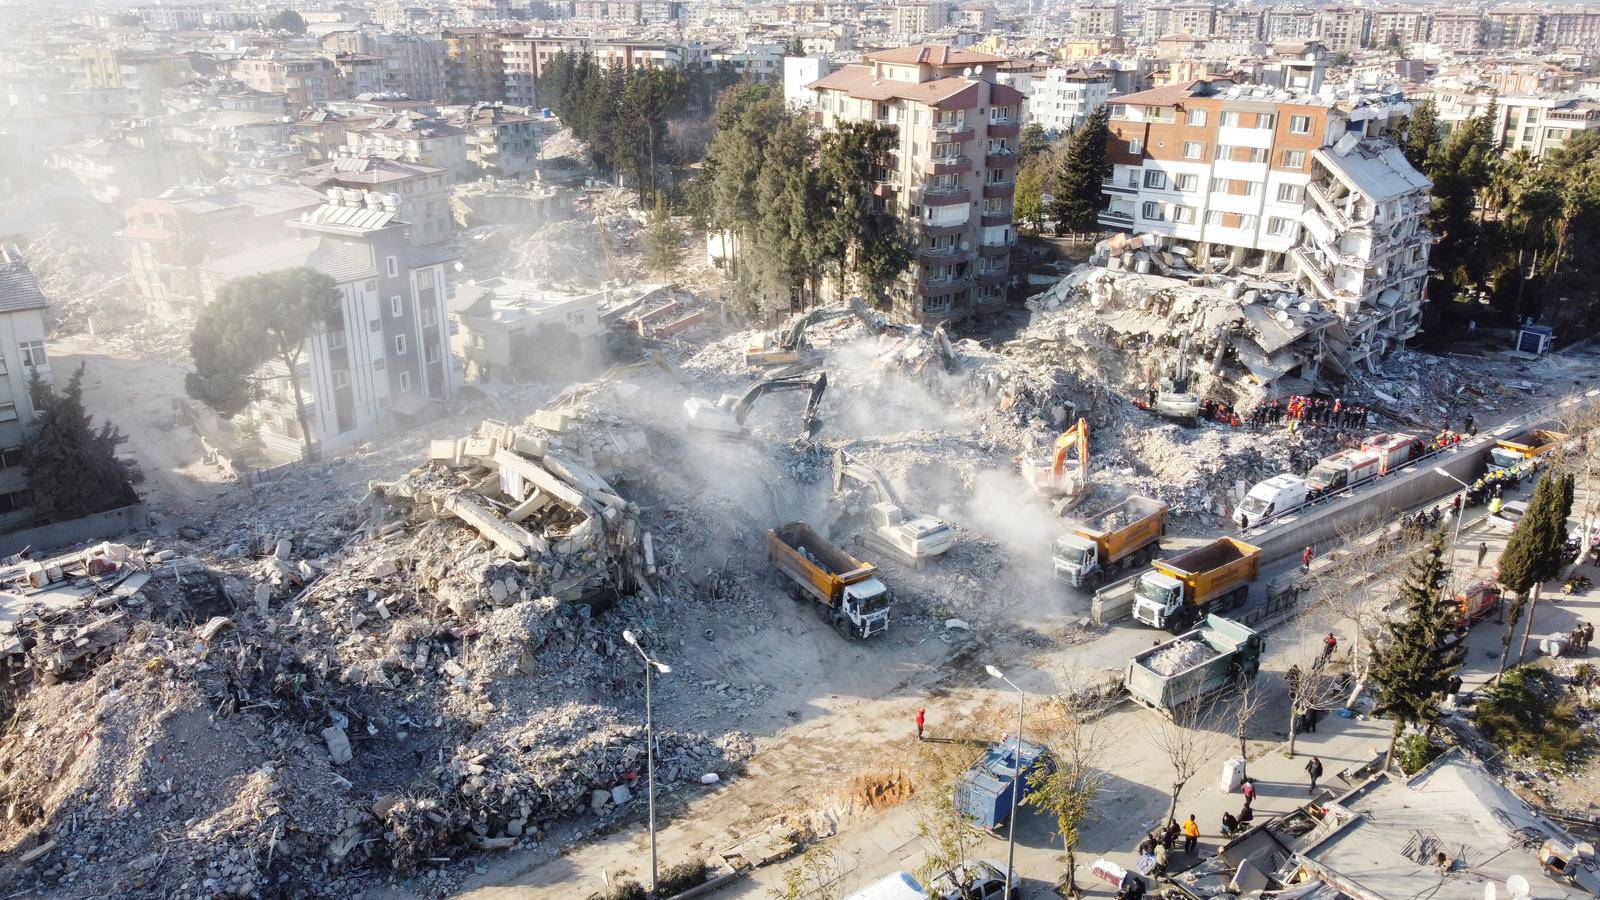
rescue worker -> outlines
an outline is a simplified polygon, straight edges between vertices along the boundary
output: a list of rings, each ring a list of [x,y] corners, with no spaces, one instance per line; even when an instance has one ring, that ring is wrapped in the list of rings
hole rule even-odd
[[[1200,830],[1194,814],[1191,814],[1183,824],[1182,829],[1184,836],[1184,852],[1191,856],[1196,856]]]

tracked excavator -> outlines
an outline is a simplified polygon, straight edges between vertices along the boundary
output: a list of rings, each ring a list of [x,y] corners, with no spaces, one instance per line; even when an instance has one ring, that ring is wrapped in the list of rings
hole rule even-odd
[[[1199,415],[1201,403],[1199,396],[1191,390],[1191,376],[1188,363],[1189,338],[1186,334],[1177,349],[1177,356],[1170,375],[1157,381],[1153,411],[1163,416],[1178,420],[1186,425],[1194,425]]]
[[[754,402],[766,394],[806,390],[810,392],[804,413],[802,440],[813,439],[822,426],[818,413],[819,404],[827,385],[827,373],[819,373],[813,376],[791,376],[772,378],[757,383],[739,395],[725,395],[715,402],[702,398],[690,398],[683,403],[690,427],[719,436],[734,439],[748,439],[752,436],[744,424]]]
[[[1057,514],[1063,513],[1077,505],[1088,494],[1089,482],[1088,422],[1081,416],[1073,426],[1056,437],[1048,457],[1024,457],[1021,461],[1023,478],[1035,492],[1055,502]]]
[[[918,568],[952,548],[957,540],[954,529],[945,520],[929,515],[907,516],[892,488],[877,470],[840,448],[834,456],[833,489],[836,503],[845,497],[848,483],[860,484],[876,500],[866,507],[868,526],[859,536],[862,543],[874,552],[890,557],[903,564]],[[847,512],[842,510],[839,518],[847,518]]]
[[[847,304],[815,308],[797,317],[786,327],[763,335],[761,341],[748,347],[745,353],[745,363],[751,367],[765,368],[815,362],[819,354],[806,343],[805,334],[810,326],[854,315],[876,333],[882,330],[874,322],[874,315],[861,298],[853,296]]]

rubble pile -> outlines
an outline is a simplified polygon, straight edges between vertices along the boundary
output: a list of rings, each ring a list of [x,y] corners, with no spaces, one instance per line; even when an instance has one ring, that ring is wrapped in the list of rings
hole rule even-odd
[[[0,846],[28,864],[6,872],[11,884],[123,895],[250,896],[277,891],[349,897],[376,873],[436,869],[467,852],[543,841],[551,827],[631,812],[643,766],[644,732],[633,706],[642,687],[637,657],[615,638],[626,625],[656,652],[673,637],[652,623],[664,566],[656,561],[657,539],[615,486],[648,449],[641,436],[595,408],[627,390],[604,379],[574,389],[518,425],[484,421],[466,438],[431,442],[428,463],[395,480],[373,482],[363,503],[283,521],[304,530],[212,535],[219,554],[104,546],[75,556],[0,570],[6,602],[27,610],[0,639],[15,714],[0,740],[0,805],[9,810]],[[716,738],[680,728],[658,729],[657,779],[662,788],[732,773],[753,748],[736,732]]]
[[[1169,676],[1186,670],[1216,656],[1216,651],[1203,641],[1195,639],[1171,641],[1158,650],[1151,653],[1144,661],[1149,668],[1160,675]]]
[[[103,230],[81,220],[42,224],[31,230],[25,251],[27,260],[44,294],[50,301],[51,331],[63,333],[78,333],[92,329],[97,333],[119,330],[137,324],[142,318],[127,268],[125,251],[114,238],[115,224],[104,224]],[[153,330],[151,336],[158,337],[169,332]]]

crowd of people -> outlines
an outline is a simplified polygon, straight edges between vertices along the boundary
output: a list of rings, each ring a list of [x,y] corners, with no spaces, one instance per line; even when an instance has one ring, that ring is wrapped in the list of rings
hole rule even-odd
[[[1365,423],[1368,413],[1366,406],[1339,398],[1329,399],[1317,397],[1295,395],[1285,399],[1276,399],[1259,405],[1250,416],[1250,425],[1257,428],[1285,425],[1294,428],[1302,424],[1311,425],[1329,425],[1346,429],[1358,428]]]

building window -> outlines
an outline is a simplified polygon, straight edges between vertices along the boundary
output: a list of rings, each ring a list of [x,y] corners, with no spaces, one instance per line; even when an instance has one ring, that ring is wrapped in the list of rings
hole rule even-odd
[[[23,465],[23,448],[19,446],[18,447],[6,448],[0,451],[0,469],[18,467]]]
[[[388,277],[393,278],[399,276],[398,257],[391,255],[386,258],[386,270]]]
[[[1222,212],[1218,210],[1208,210],[1205,221],[1207,225],[1220,225],[1222,222]]]
[[[1195,141],[1185,141],[1183,147],[1183,158],[1190,160],[1198,160],[1202,158],[1204,146],[1203,142]]]
[[[1248,151],[1249,156],[1248,161],[1252,163],[1266,163],[1268,160],[1268,151],[1263,148],[1249,148]]]
[[[1177,190],[1185,192],[1192,192],[1197,190],[1198,186],[1198,175],[1191,173],[1177,175],[1175,179],[1175,186]]]
[[[1240,218],[1238,227],[1243,230],[1253,230],[1256,228],[1258,217],[1253,215],[1243,215]]]
[[[429,306],[422,309],[422,323],[424,327],[433,327],[437,325],[437,313],[434,307]]]
[[[1301,115],[1291,115],[1289,122],[1289,130],[1291,134],[1305,135],[1310,133],[1311,125],[1311,120],[1309,116]]]
[[[1204,126],[1207,122],[1207,111],[1203,109],[1192,109],[1188,111],[1188,117],[1187,121],[1190,126]]]
[[[1283,157],[1283,164],[1285,168],[1289,168],[1303,170],[1305,165],[1305,151],[1299,150],[1289,150],[1284,152]]]
[[[399,356],[404,356],[407,352],[406,336],[404,334],[394,335],[393,345],[394,347],[394,355]]]
[[[1298,203],[1302,201],[1303,197],[1303,187],[1293,184],[1280,184],[1277,193],[1277,200],[1281,202],[1294,203]]]
[[[1003,198],[989,198],[984,201],[984,215],[993,215],[1005,212],[1005,202]]]
[[[1127,111],[1127,106],[1122,104],[1116,104],[1111,107],[1111,113],[1110,118],[1117,120],[1125,120],[1128,118]]]
[[[1261,182],[1245,181],[1243,185],[1244,196],[1253,197],[1260,195],[1262,186]]]
[[[1241,118],[1240,113],[1236,111],[1223,111],[1221,115],[1220,124],[1223,127],[1239,127]]]
[[[1166,185],[1166,174],[1160,170],[1148,170],[1144,172],[1144,187],[1152,189],[1165,189]]]
[[[48,366],[44,343],[40,341],[30,341],[20,344],[21,353],[24,365],[33,368]]]
[[[1292,220],[1280,217],[1270,217],[1268,222],[1267,233],[1274,236],[1284,236],[1290,234],[1293,226]]]
[[[376,318],[369,321],[369,331],[373,332],[377,332],[381,330],[381,320]]]
[[[14,402],[7,401],[0,404],[0,422],[6,422],[15,421],[19,418],[16,407]]]
[[[1210,192],[1215,193],[1227,193],[1230,183],[1229,179],[1214,177],[1210,181]]]
[[[438,362],[439,358],[439,348],[437,344],[433,343],[429,343],[425,345],[425,362],[429,364]],[[568,320],[571,325],[571,314],[569,314]]]
[[[1256,116],[1256,129],[1271,129],[1275,127],[1276,115],[1269,113],[1258,113]]]
[[[341,329],[328,332],[328,345],[331,350],[343,349],[346,345],[346,332]]]
[[[403,301],[401,296],[397,295],[390,298],[390,303],[391,315],[394,317],[399,317],[403,315]]]
[[[1147,201],[1142,204],[1141,213],[1142,218],[1153,221],[1160,221],[1164,220],[1162,204],[1154,201]]]
[[[32,504],[31,490],[23,490],[0,494],[0,514],[6,514],[28,509]]]
[[[398,374],[398,382],[401,392],[409,392],[411,388],[411,376],[409,372],[403,371]]]
[[[1231,160],[1232,156],[1232,147],[1228,145],[1217,144],[1213,155],[1214,161],[1220,161]]]
[[[1178,206],[1174,208],[1174,221],[1181,224],[1194,224],[1196,220],[1196,207]]]
[[[347,388],[350,382],[348,370],[342,369],[335,369],[332,373],[333,386],[337,389]]]
[[[1129,153],[1135,156],[1142,155],[1142,143],[1141,139],[1135,138],[1129,140]]]

